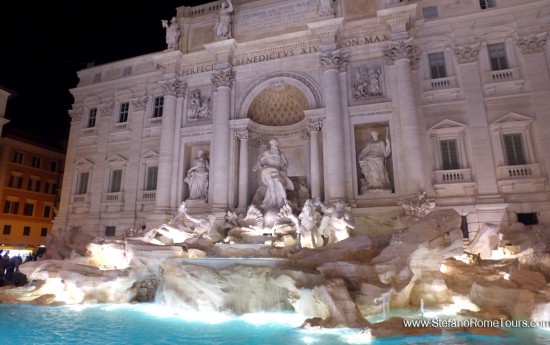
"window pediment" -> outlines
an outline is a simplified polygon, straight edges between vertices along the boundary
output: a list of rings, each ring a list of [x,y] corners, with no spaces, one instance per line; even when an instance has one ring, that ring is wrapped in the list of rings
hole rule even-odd
[[[516,113],[512,112],[494,121],[490,126],[492,130],[501,130],[509,128],[524,128],[530,125],[533,120],[532,118]]]
[[[466,126],[460,123],[449,119],[445,119],[433,126],[428,130],[431,134],[435,136],[445,134],[458,134],[464,132]]]

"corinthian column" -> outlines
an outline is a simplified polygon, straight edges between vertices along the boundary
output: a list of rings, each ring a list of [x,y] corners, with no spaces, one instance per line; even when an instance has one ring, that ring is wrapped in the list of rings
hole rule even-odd
[[[337,50],[328,53],[320,54],[320,61],[321,65],[324,70],[324,84],[323,89],[325,101],[326,115],[326,145],[324,145],[326,155],[326,159],[331,163],[327,165],[327,192],[326,199],[329,201],[334,201],[338,199],[345,199],[346,195],[345,162],[345,153],[344,140],[345,136],[344,127],[344,115],[342,111],[342,106],[340,78],[340,71],[344,71],[349,58]]]
[[[211,146],[211,167],[209,176],[210,180],[210,199],[213,209],[222,210],[226,210],[228,206],[230,163],[230,128],[229,124],[231,108],[231,88],[234,77],[234,73],[231,68],[227,68],[214,73],[211,80],[215,87],[215,91],[213,95],[214,110],[213,115],[213,132]]]
[[[321,195],[320,162],[319,137],[319,133],[321,129],[321,123],[317,123],[313,124],[308,124],[308,130],[310,134],[310,150],[311,182],[311,198],[319,197],[320,199]]]
[[[156,213],[166,213],[170,212],[170,201],[173,187],[171,182],[174,166],[173,160],[175,136],[175,124],[176,118],[177,98],[181,97],[185,94],[186,84],[176,79],[160,82],[164,92],[164,98],[162,119],[160,147],[160,152],[158,167],[158,174],[156,196]]]
[[[238,208],[241,210],[246,210],[247,205],[248,201],[248,165],[248,130],[241,130],[236,132],[236,138],[240,141],[239,154],[239,180],[238,184],[239,188],[238,195]]]
[[[405,180],[403,192],[407,194],[413,194],[424,190],[425,186],[425,180],[424,163],[422,153],[422,141],[420,135],[420,124],[415,97],[416,93],[413,86],[411,75],[411,69],[417,69],[420,52],[410,39],[390,42],[390,47],[385,53],[385,60],[388,65],[395,65],[397,88],[396,94],[398,99],[399,119],[401,126],[403,157],[404,166],[402,170]]]

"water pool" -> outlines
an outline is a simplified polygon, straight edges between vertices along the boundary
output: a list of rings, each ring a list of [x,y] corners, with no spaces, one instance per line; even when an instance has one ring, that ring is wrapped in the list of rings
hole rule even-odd
[[[0,304],[0,342],[4,344],[55,344],[59,345],[72,344],[86,345],[90,344],[191,344],[195,345],[270,344],[298,345],[303,344],[333,345],[344,344],[375,344],[379,345],[416,344],[434,344],[445,345],[468,344],[524,344],[535,345],[550,344],[550,332],[539,329],[529,329],[515,330],[512,336],[505,338],[478,336],[458,333],[445,333],[441,336],[396,337],[372,340],[357,329],[324,330],[318,331],[297,329],[303,320],[302,315],[286,313],[267,313],[249,314],[237,317],[220,314],[208,314],[193,312],[184,312],[158,306],[154,304],[69,306],[50,307]]]

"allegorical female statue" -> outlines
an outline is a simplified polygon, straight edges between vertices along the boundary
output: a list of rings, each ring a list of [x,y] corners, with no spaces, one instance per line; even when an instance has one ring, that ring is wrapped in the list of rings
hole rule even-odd
[[[206,200],[208,194],[209,162],[207,158],[204,150],[199,150],[196,158],[193,160],[191,168],[188,171],[186,176],[184,180],[188,185],[190,194],[188,200]]]
[[[370,140],[365,147],[360,153],[358,157],[358,161],[364,179],[360,194],[363,194],[369,190],[387,190],[391,189],[391,185],[385,163],[386,159],[391,153],[391,145],[388,137],[387,136],[385,142],[379,139],[379,132],[373,129],[370,133]]]
[[[220,8],[218,14],[218,18],[214,30],[216,34],[216,39],[225,39],[232,38],[232,14],[234,10],[233,6],[230,0],[221,0]]]

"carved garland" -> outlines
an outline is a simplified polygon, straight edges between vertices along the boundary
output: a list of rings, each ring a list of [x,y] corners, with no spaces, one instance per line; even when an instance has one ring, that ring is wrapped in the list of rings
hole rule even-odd
[[[480,50],[480,44],[474,44],[474,45],[459,47],[455,47],[453,50],[459,64],[477,62]]]
[[[187,87],[187,86],[186,82],[180,81],[176,79],[170,79],[172,80],[162,81],[158,82],[161,86],[165,95],[169,95],[177,97],[184,97],[186,93]]]
[[[516,44],[520,49],[523,54],[529,54],[543,52],[548,36],[547,31],[542,33],[530,35],[526,37],[519,38],[516,40]]]

